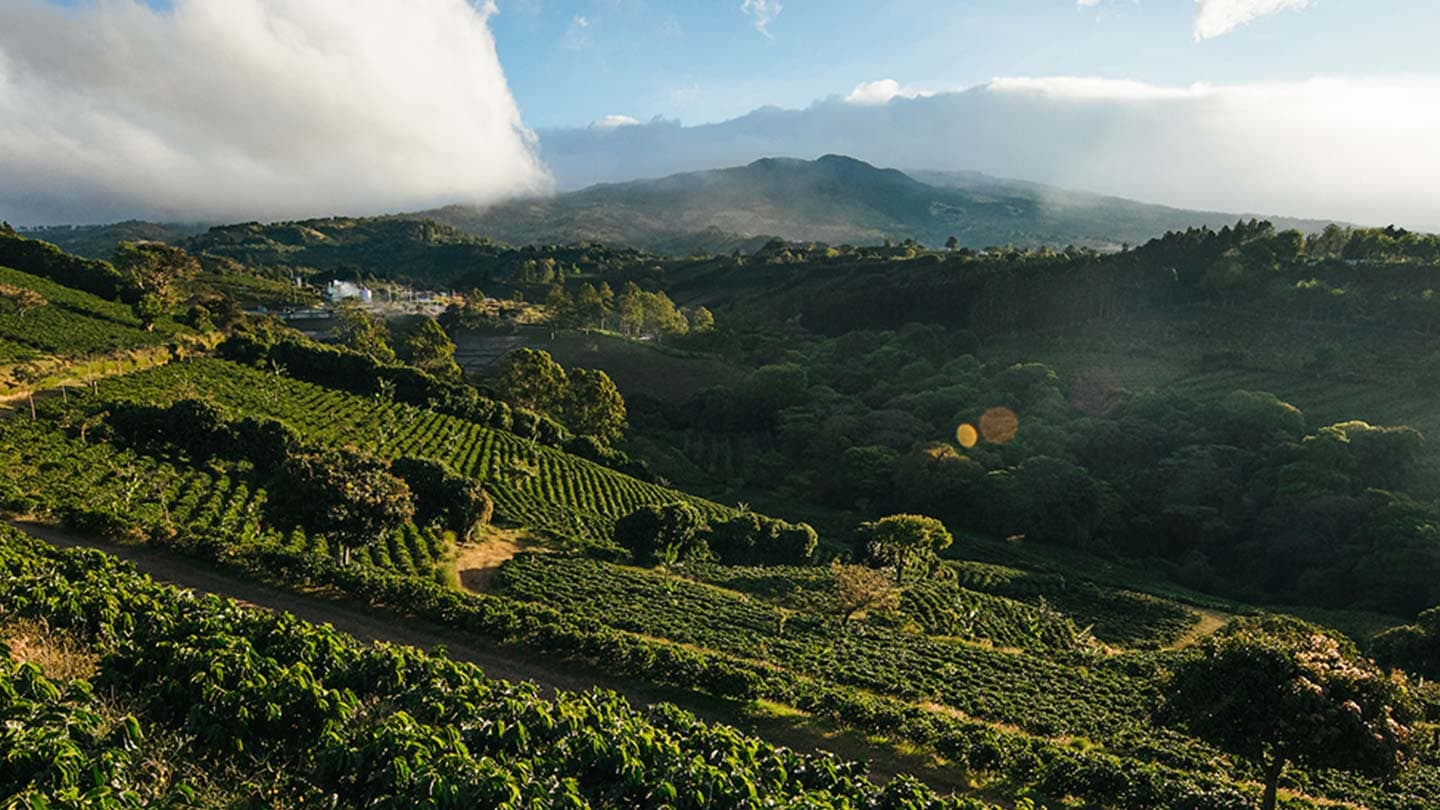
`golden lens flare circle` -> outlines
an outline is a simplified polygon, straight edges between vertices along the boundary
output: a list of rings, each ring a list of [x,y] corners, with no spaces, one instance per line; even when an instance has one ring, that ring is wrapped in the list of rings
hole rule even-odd
[[[994,407],[984,412],[979,420],[980,426],[980,433],[987,442],[997,444],[1005,444],[1013,440],[1018,430],[1018,417],[1011,409],[1004,407]]]
[[[972,448],[979,442],[979,434],[976,428],[970,424],[966,423],[961,425],[957,428],[956,435],[957,440],[961,447],[968,449]]]

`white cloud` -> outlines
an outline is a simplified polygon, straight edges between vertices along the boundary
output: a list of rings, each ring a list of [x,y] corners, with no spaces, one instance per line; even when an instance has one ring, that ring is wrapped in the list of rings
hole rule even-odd
[[[632,117],[624,115],[612,114],[603,117],[593,122],[588,126],[592,129],[597,129],[601,130],[614,129],[619,127],[640,125],[640,121]]]
[[[1203,210],[1329,218],[1440,231],[1440,154],[1433,146],[1434,132],[1440,131],[1440,79],[1395,78],[1333,79],[1243,85],[1170,87],[1083,77],[1003,78],[963,91],[862,107],[835,96],[798,111],[766,108],[727,122],[685,128],[674,122],[652,122],[613,131],[607,139],[581,129],[541,133],[545,154],[562,187],[742,164],[764,156],[816,157],[828,153],[846,154],[884,166],[920,169],[970,170]]]
[[[0,9],[0,216],[17,222],[100,221],[134,216],[174,220],[273,218],[404,210],[463,200],[480,202],[548,189],[549,181],[507,86],[487,22],[494,6],[457,0],[173,0],[173,11],[157,12],[138,0],[113,0],[64,8],[43,0],[5,0]]]
[[[764,36],[773,38],[769,30],[769,24],[782,12],[782,3],[778,0],[742,0],[741,9],[742,14],[752,17],[752,26]]]
[[[1300,10],[1308,7],[1310,0],[1195,0],[1198,7],[1194,20],[1193,31],[1194,38],[1198,41],[1221,36],[1257,18],[1288,9]]]
[[[1077,5],[1082,8],[1086,8],[1098,6],[1101,0],[1077,0]]]
[[[882,79],[873,81],[861,82],[844,99],[845,103],[863,106],[885,104],[897,97],[906,98],[913,98],[930,94],[925,92],[905,86],[892,79]]]

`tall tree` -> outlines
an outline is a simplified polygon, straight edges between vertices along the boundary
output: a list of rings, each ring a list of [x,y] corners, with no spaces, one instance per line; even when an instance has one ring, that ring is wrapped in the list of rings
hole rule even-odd
[[[403,358],[406,362],[443,379],[453,380],[462,377],[462,370],[453,358],[457,347],[440,324],[433,318],[426,317],[408,331],[401,342]]]
[[[885,517],[872,523],[862,524],[861,530],[868,538],[867,549],[871,558],[894,569],[895,584],[902,584],[907,569],[933,559],[938,551],[951,545],[953,538],[944,525],[933,517],[911,514],[898,514]]]
[[[366,355],[379,362],[386,363],[394,363],[397,359],[396,354],[389,342],[389,331],[383,321],[368,314],[356,306],[341,306],[336,312],[335,317],[337,322],[331,333],[338,343]]]
[[[1198,654],[1172,671],[1160,716],[1180,723],[1193,734],[1259,766],[1264,776],[1263,810],[1275,808],[1278,783],[1287,764],[1342,769],[1376,775],[1392,774],[1405,760],[1410,724],[1417,718],[1415,707],[1403,684],[1386,676],[1345,641],[1318,627],[1287,617],[1239,618],[1203,643]]]
[[[302,524],[336,542],[342,550],[342,562],[348,562],[349,550],[370,545],[413,518],[416,507],[410,489],[404,481],[391,473],[383,463],[350,451],[326,450],[292,455],[284,463],[285,482],[281,499]]]
[[[608,374],[600,370],[574,369],[569,372],[566,403],[563,420],[568,428],[576,434],[592,436],[606,444],[612,443],[620,438],[626,425],[626,406],[622,395]]]
[[[581,286],[574,303],[575,312],[581,323],[586,326],[602,326],[606,305],[599,291],[591,284],[587,283]]]
[[[168,311],[178,301],[178,287],[181,282],[198,274],[201,269],[200,262],[184,250],[160,242],[122,242],[116,249],[113,264],[120,273],[127,287],[126,296],[137,309],[137,313],[148,329],[153,327],[155,310]],[[139,310],[142,300],[147,313],[141,314]]]
[[[564,369],[546,351],[527,348],[520,348],[507,353],[501,362],[494,381],[501,398],[517,406],[544,413],[555,414],[561,412],[566,401],[568,378]]]

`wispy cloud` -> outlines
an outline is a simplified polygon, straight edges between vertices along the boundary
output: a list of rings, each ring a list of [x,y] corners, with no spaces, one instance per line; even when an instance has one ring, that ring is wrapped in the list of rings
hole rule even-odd
[[[591,43],[589,33],[592,23],[588,17],[581,15],[574,15],[561,39],[561,47],[571,50],[578,50],[588,47]]]
[[[545,188],[548,182],[502,72],[488,23],[493,5],[465,0],[306,0],[173,0],[161,11],[140,0],[109,0],[62,6],[46,0],[3,0],[0,14],[0,217],[23,223],[112,220],[131,216],[183,220],[272,218],[411,209],[460,200],[484,201]]]
[[[1260,17],[1291,9],[1297,10],[1306,8],[1311,0],[1196,0],[1198,8],[1194,19],[1193,34],[1196,41],[1217,37],[1225,34]]]
[[[778,0],[742,0],[741,9],[742,13],[752,18],[752,24],[755,29],[768,38],[773,38],[769,28],[770,23],[782,12],[782,3]]]

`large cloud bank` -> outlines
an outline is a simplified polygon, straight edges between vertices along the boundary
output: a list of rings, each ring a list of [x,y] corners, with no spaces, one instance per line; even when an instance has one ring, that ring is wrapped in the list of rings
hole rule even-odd
[[[744,163],[761,156],[814,157],[828,152],[847,154],[882,165],[916,169],[965,169],[1193,208],[1322,218],[1440,230],[1440,152],[1433,143],[1440,126],[1440,79],[1333,79],[1223,87],[1166,88],[1142,83],[1079,78],[1001,79],[968,90],[861,105],[834,96],[800,111],[765,108],[728,122],[688,128],[666,120],[608,130],[560,130],[541,133],[542,153],[562,188]]]
[[[173,0],[170,11],[156,11],[138,0],[104,0],[65,8],[41,0],[0,1],[0,217],[22,224],[105,221],[134,216],[173,220],[228,220],[404,210],[457,201],[485,202],[513,194],[543,192],[550,185],[503,76],[488,23],[494,5],[449,0]]]

